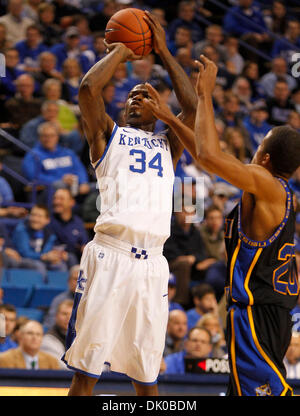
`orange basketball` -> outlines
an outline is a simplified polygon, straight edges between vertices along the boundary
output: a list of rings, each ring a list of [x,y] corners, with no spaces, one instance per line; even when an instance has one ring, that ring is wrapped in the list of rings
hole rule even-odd
[[[152,51],[152,33],[150,27],[142,17],[146,15],[143,10],[132,8],[127,8],[119,11],[111,17],[107,24],[105,32],[105,38],[108,43],[122,42],[137,55],[146,56]]]

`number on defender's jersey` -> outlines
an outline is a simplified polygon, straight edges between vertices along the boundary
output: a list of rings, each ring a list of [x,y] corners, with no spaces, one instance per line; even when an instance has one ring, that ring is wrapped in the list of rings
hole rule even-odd
[[[129,153],[131,157],[132,156],[135,156],[134,162],[136,162],[128,167],[132,172],[139,173],[144,173],[146,170],[146,154],[143,150],[135,149],[131,149]],[[149,168],[158,170],[157,171],[157,175],[161,177],[163,176],[162,172],[163,172],[161,153],[158,153],[149,161],[148,166]]]
[[[297,271],[293,261],[295,256],[294,251],[294,244],[287,243],[279,250],[278,259],[285,262],[273,272],[273,280],[274,290],[282,294],[298,295],[299,289]]]

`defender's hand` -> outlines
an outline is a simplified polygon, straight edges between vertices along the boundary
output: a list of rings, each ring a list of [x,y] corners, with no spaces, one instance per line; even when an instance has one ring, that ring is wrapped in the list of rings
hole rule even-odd
[[[144,16],[144,20],[146,21],[150,28],[152,32],[153,38],[153,48],[156,53],[159,54],[166,48],[167,48],[165,30],[164,30],[156,16],[155,16],[148,11],[146,10],[145,12],[146,16]]]
[[[203,96],[204,94],[211,95],[215,87],[217,73],[218,69],[214,62],[209,59],[203,55],[201,55],[200,58],[202,62],[196,60],[195,62],[199,70],[196,86],[196,92],[199,97]]]
[[[161,98],[159,94],[154,87],[153,87],[148,83],[144,84],[148,90],[149,98],[144,98],[143,101],[145,107],[149,109],[156,118],[159,119],[168,124],[168,123],[171,119],[175,117],[171,110],[170,109],[167,105]]]
[[[105,52],[109,53],[117,48],[122,55],[122,62],[130,61],[139,60],[143,58],[143,56],[134,54],[135,53],[124,44],[120,42],[116,43],[112,43],[110,44],[108,43],[104,40],[103,42],[107,48]]]

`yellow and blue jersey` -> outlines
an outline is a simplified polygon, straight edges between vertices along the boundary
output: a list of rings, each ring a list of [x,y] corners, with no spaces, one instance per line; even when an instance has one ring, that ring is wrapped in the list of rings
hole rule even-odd
[[[229,306],[233,304],[251,305],[258,304],[270,304],[280,306],[290,310],[295,307],[299,290],[296,262],[294,248],[295,215],[293,207],[292,193],[286,181],[278,178],[285,189],[287,197],[286,202],[286,212],[283,220],[271,237],[264,241],[255,241],[247,237],[243,232],[241,225],[241,213],[242,205],[241,200],[226,218],[225,240],[228,259],[226,286],[227,302]]]

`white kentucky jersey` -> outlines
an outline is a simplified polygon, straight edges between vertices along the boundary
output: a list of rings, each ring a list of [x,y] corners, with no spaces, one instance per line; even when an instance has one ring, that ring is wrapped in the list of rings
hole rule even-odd
[[[148,248],[162,246],[170,234],[170,225],[172,210],[172,203],[174,172],[170,146],[167,137],[161,134],[157,134],[130,127],[119,127],[115,123],[110,139],[100,160],[93,164],[96,174],[101,199],[100,214],[96,222],[94,230],[127,242],[137,247]]]

